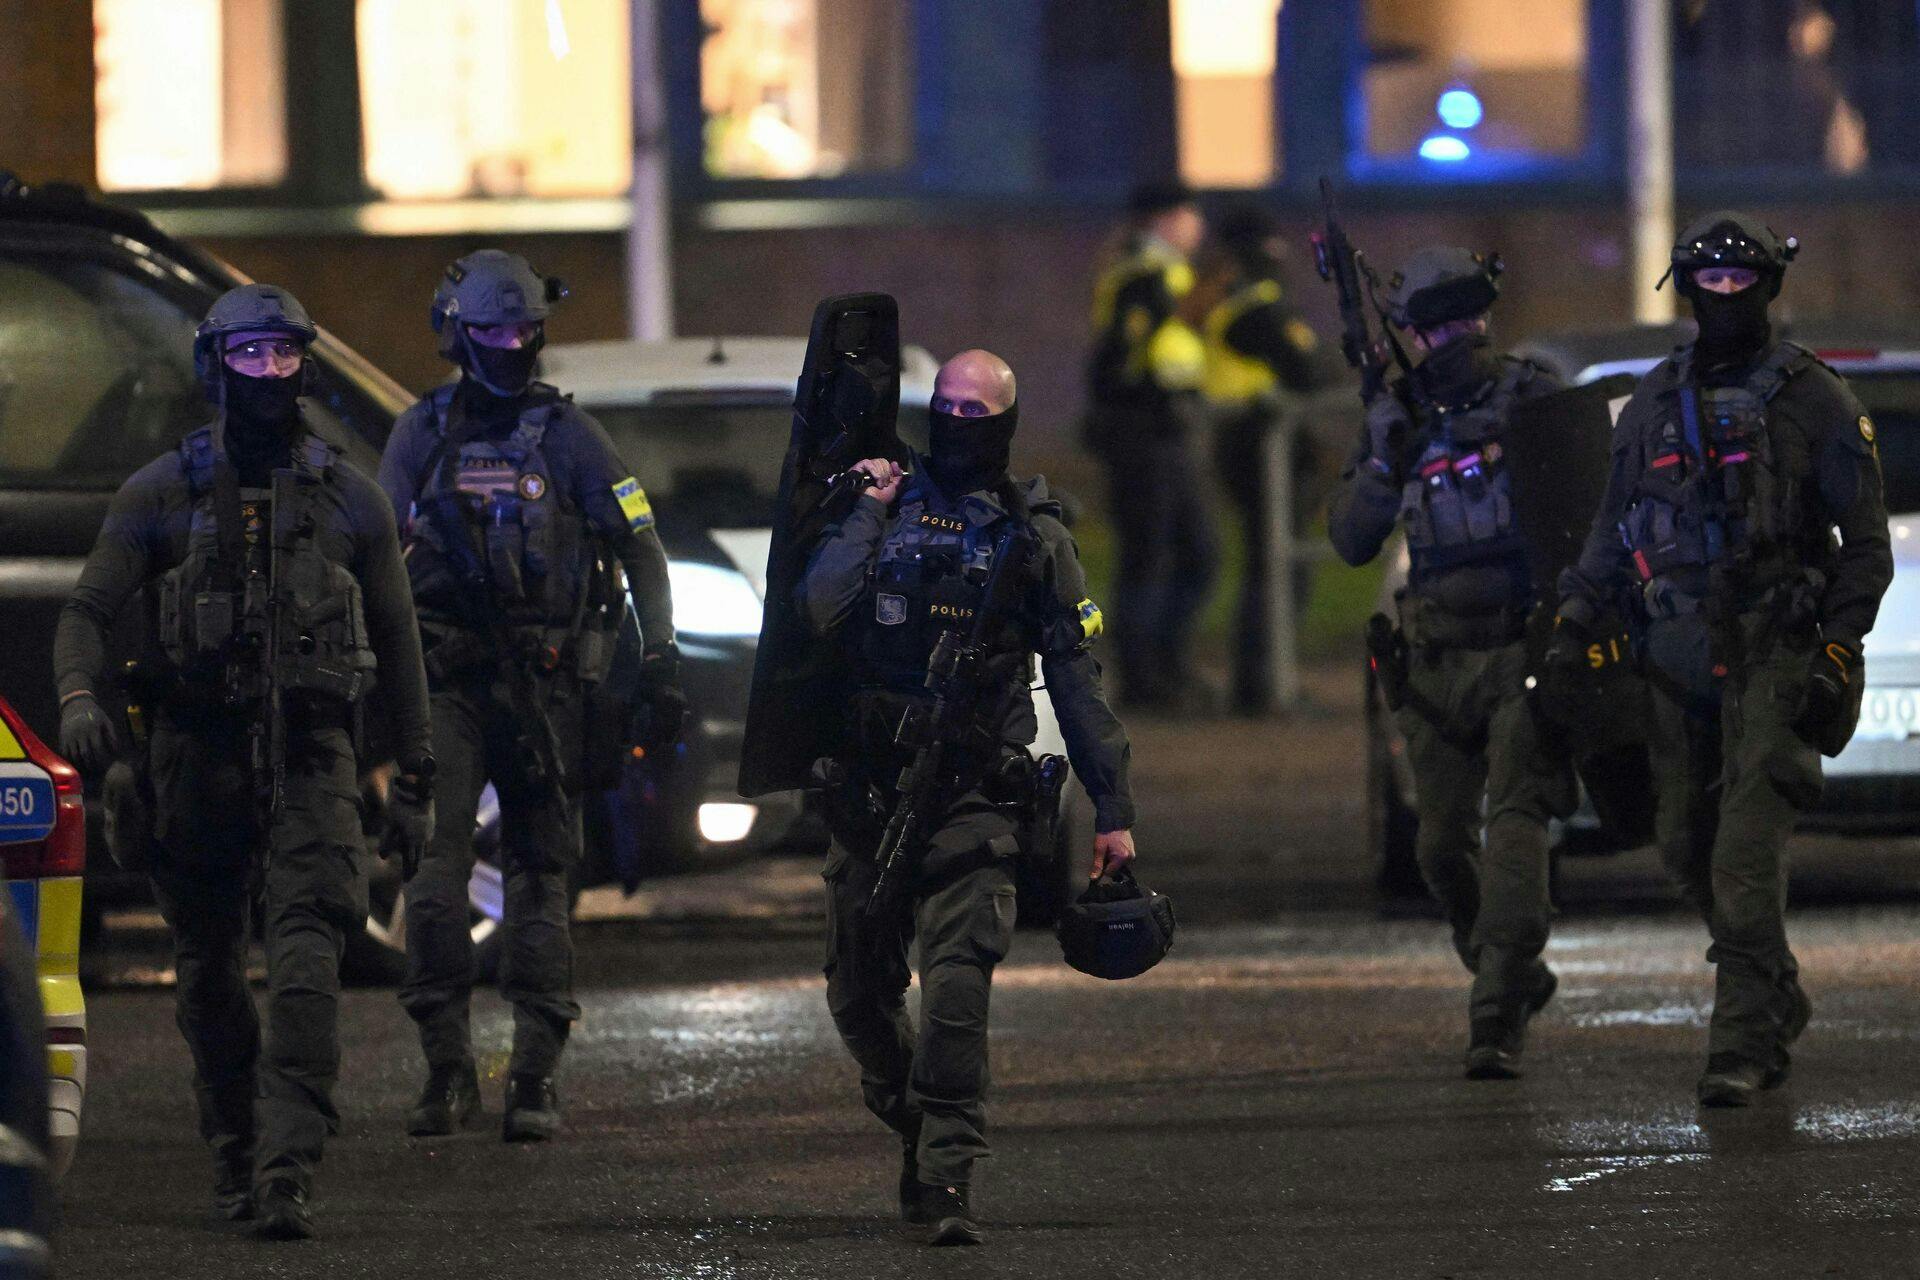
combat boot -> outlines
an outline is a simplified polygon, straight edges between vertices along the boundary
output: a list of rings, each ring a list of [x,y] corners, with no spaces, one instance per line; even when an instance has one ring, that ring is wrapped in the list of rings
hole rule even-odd
[[[509,1077],[506,1093],[506,1108],[503,1123],[503,1140],[507,1142],[547,1141],[554,1137],[560,1126],[557,1096],[551,1076],[516,1074]]]
[[[1520,1060],[1524,1049],[1525,1033],[1528,1022],[1543,1009],[1557,991],[1557,977],[1545,963],[1538,963],[1531,990],[1519,1007],[1509,1006],[1502,1014],[1474,1017],[1470,1029],[1470,1043],[1465,1062],[1465,1077],[1474,1080],[1509,1080],[1521,1077]]]
[[[1812,1007],[1810,999],[1795,977],[1787,977],[1781,984],[1780,997],[1783,1010],[1781,1016],[1781,1041],[1783,1045],[1791,1045],[1803,1034],[1811,1019]]]
[[[229,1150],[215,1152],[216,1172],[213,1196],[213,1205],[216,1216],[228,1221],[245,1221],[255,1216],[252,1187],[253,1158],[250,1150]]]
[[[1776,1087],[1785,1081],[1786,1074],[1783,1069],[1769,1070],[1734,1053],[1723,1052],[1710,1055],[1706,1070],[1697,1083],[1696,1093],[1699,1104],[1704,1107],[1750,1107],[1760,1089]]]
[[[296,1180],[282,1177],[269,1180],[257,1193],[255,1213],[257,1220],[255,1231],[263,1238],[287,1241],[313,1238],[317,1233],[305,1190]]]
[[[406,1132],[411,1136],[443,1136],[470,1125],[479,1115],[481,1104],[476,1068],[472,1062],[454,1066],[433,1066],[420,1098],[408,1115]]]
[[[926,1222],[922,1197],[922,1185],[919,1180],[916,1149],[917,1143],[903,1143],[901,1170],[898,1185],[901,1218],[906,1224],[920,1225]]]
[[[981,1245],[984,1240],[984,1233],[972,1216],[969,1201],[969,1187],[966,1183],[944,1186],[922,1183],[918,1189],[918,1200],[921,1207],[922,1221],[928,1228],[925,1242],[931,1246]]]

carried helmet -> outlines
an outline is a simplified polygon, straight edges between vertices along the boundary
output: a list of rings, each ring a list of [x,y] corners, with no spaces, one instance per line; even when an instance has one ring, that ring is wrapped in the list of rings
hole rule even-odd
[[[1427,329],[1480,315],[1491,307],[1499,295],[1498,279],[1505,267],[1497,253],[1478,253],[1460,247],[1436,246],[1417,251],[1388,283],[1389,319],[1402,328]]]
[[[1668,276],[1673,278],[1677,289],[1685,296],[1693,290],[1692,271],[1707,267],[1742,268],[1759,272],[1768,281],[1769,297],[1778,296],[1787,264],[1796,256],[1800,245],[1796,237],[1781,238],[1773,229],[1752,215],[1721,209],[1698,218],[1680,233],[1671,252]],[[1668,278],[1663,276],[1656,289]]]
[[[1103,979],[1118,980],[1136,976],[1155,966],[1170,950],[1175,929],[1175,915],[1170,898],[1142,887],[1126,867],[1102,880],[1094,881],[1062,914],[1055,927],[1066,964],[1079,971]]]
[[[463,363],[464,339],[461,326],[532,323],[543,326],[532,343],[536,351],[544,342],[544,323],[552,304],[567,296],[568,290],[560,278],[539,275],[523,257],[496,249],[484,249],[465,255],[448,266],[437,287],[430,308],[430,325],[439,339],[439,354],[456,363]]]
[[[224,339],[231,334],[252,331],[280,331],[296,337],[304,344],[312,344],[318,332],[302,304],[288,291],[278,286],[253,283],[231,289],[216,300],[195,332],[193,350],[195,371],[208,398],[219,401]]]

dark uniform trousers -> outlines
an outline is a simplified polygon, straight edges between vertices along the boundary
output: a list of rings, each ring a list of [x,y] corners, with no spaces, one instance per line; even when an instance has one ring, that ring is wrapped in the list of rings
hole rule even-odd
[[[1009,952],[1015,923],[1014,818],[972,792],[953,807],[931,842],[920,881],[912,887],[910,909],[888,925],[881,940],[872,939],[864,911],[878,871],[872,859],[836,840],[825,868],[828,927],[825,969],[829,1010],[839,1033],[861,1069],[865,1104],[916,1151],[921,1182],[943,1185],[965,1184],[974,1160],[987,1155],[985,1103],[988,1081],[988,1015],[992,970]],[[918,1034],[906,1008],[910,944],[919,946],[920,1024]]]
[[[284,1176],[309,1186],[326,1137],[337,1132],[339,1119],[331,1098],[339,1067],[337,1024],[339,968],[347,930],[362,927],[368,910],[354,749],[346,728],[289,727],[284,788],[262,868],[269,1012],[263,1056],[260,1022],[246,983],[246,956],[256,836],[245,724],[229,718],[183,720],[162,715],[149,745],[156,820],[153,881],[160,908],[174,936],[177,1022],[192,1054],[201,1133],[222,1159],[237,1162],[256,1152],[256,1182]]]
[[[1102,451],[1118,552],[1111,623],[1122,692],[1131,699],[1149,698],[1186,682],[1190,632],[1217,579],[1219,552],[1211,504],[1193,443],[1177,428],[1169,428],[1156,411],[1129,407],[1103,410],[1111,434]]]
[[[1728,1052],[1767,1068],[1788,1065],[1780,1029],[1794,1002],[1799,970],[1785,933],[1787,874],[1785,847],[1799,811],[1818,799],[1822,783],[1818,752],[1791,728],[1804,696],[1812,654],[1808,645],[1786,637],[1770,638],[1774,628],[1758,615],[1748,615],[1742,626],[1757,652],[1723,688],[1717,708],[1691,702],[1662,682],[1653,682],[1654,730],[1649,741],[1657,784],[1656,834],[1664,863],[1708,924],[1711,944],[1706,957],[1717,966],[1716,993],[1709,1033],[1709,1054]]]
[[[472,682],[435,683],[431,696],[436,815],[435,835],[415,877],[406,885],[407,972],[400,1001],[416,1022],[429,1066],[456,1066],[472,1058],[469,1006],[475,971],[469,908],[469,883],[475,863],[473,842],[479,797],[490,779],[499,799],[504,886],[504,944],[498,987],[515,1012],[510,1072],[547,1076],[554,1071],[579,1008],[572,995],[571,898],[568,873],[579,861],[582,837],[578,802],[563,804],[550,787],[532,785],[519,743],[522,733],[504,682],[489,684],[483,676]],[[569,686],[566,699],[545,698],[560,743],[578,742],[578,690]]]
[[[1473,974],[1470,1017],[1508,1016],[1537,989],[1551,914],[1549,891],[1549,819],[1570,812],[1575,801],[1573,776],[1564,756],[1544,742],[1526,693],[1527,655],[1524,642],[1488,649],[1446,648],[1414,645],[1409,652],[1408,688],[1423,706],[1402,706],[1395,721],[1405,738],[1416,791],[1416,854],[1423,877],[1446,913],[1459,957]]]

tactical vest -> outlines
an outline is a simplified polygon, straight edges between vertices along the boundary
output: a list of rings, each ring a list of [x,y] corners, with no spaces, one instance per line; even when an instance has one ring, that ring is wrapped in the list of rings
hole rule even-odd
[[[1708,573],[1714,567],[1738,571],[1747,589],[1764,589],[1779,570],[1794,570],[1799,485],[1809,469],[1805,441],[1769,422],[1768,405],[1790,379],[1816,361],[1811,352],[1783,340],[1737,387],[1701,387],[1693,376],[1691,349],[1677,358],[1672,386],[1659,394],[1656,411],[1646,416],[1638,441],[1641,467],[1620,528],[1651,617],[1694,611],[1709,588]]]
[[[973,495],[950,514],[932,508],[925,490],[916,486],[904,494],[855,612],[860,627],[855,642],[856,672],[863,684],[910,694],[924,693],[930,657],[944,630],[970,633],[992,567],[995,541],[1008,515]],[[1004,620],[993,664],[1009,686],[1030,684],[1031,650],[1018,617]]]
[[[1264,306],[1279,305],[1283,294],[1279,282],[1263,278],[1242,286],[1208,313],[1202,329],[1206,357],[1202,391],[1209,401],[1221,407],[1238,408],[1275,397],[1280,383],[1268,362],[1236,350],[1227,340],[1227,332],[1246,314]]]
[[[325,557],[318,536],[328,518],[336,450],[309,433],[295,449],[292,466],[274,471],[269,489],[243,488],[217,444],[213,426],[190,433],[179,446],[192,506],[186,556],[160,578],[157,637],[163,653],[189,687],[212,693],[230,705],[250,704],[263,695],[269,675],[283,691],[298,691],[353,704],[371,689],[376,660],[368,639],[360,584],[348,568]],[[264,661],[272,653],[272,672]]]
[[[1406,533],[1414,581],[1470,564],[1509,559],[1524,554],[1524,542],[1514,520],[1510,475],[1499,439],[1517,399],[1536,371],[1524,361],[1508,359],[1500,376],[1471,403],[1462,407],[1437,407],[1429,410],[1424,446],[1403,487],[1400,514]]]
[[[558,396],[532,397],[507,440],[462,437],[460,423],[450,420],[455,387],[449,384],[434,391],[429,400],[441,438],[425,475],[418,478],[415,529],[419,544],[411,554],[438,556],[451,567],[454,580],[489,587],[493,601],[516,621],[568,625],[579,622],[593,587],[594,554],[583,506],[556,475],[543,448],[548,430],[563,414],[568,402]],[[472,546],[451,546],[446,521],[461,518],[476,521]]]

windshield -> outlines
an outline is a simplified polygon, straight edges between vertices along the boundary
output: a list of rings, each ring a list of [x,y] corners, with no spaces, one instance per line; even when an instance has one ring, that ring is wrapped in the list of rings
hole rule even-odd
[[[695,522],[712,529],[770,526],[793,419],[791,400],[721,400],[656,401],[642,405],[584,405],[606,429],[621,457],[647,491],[664,520]],[[902,409],[902,426],[911,429],[910,440],[925,437],[925,410]]]

